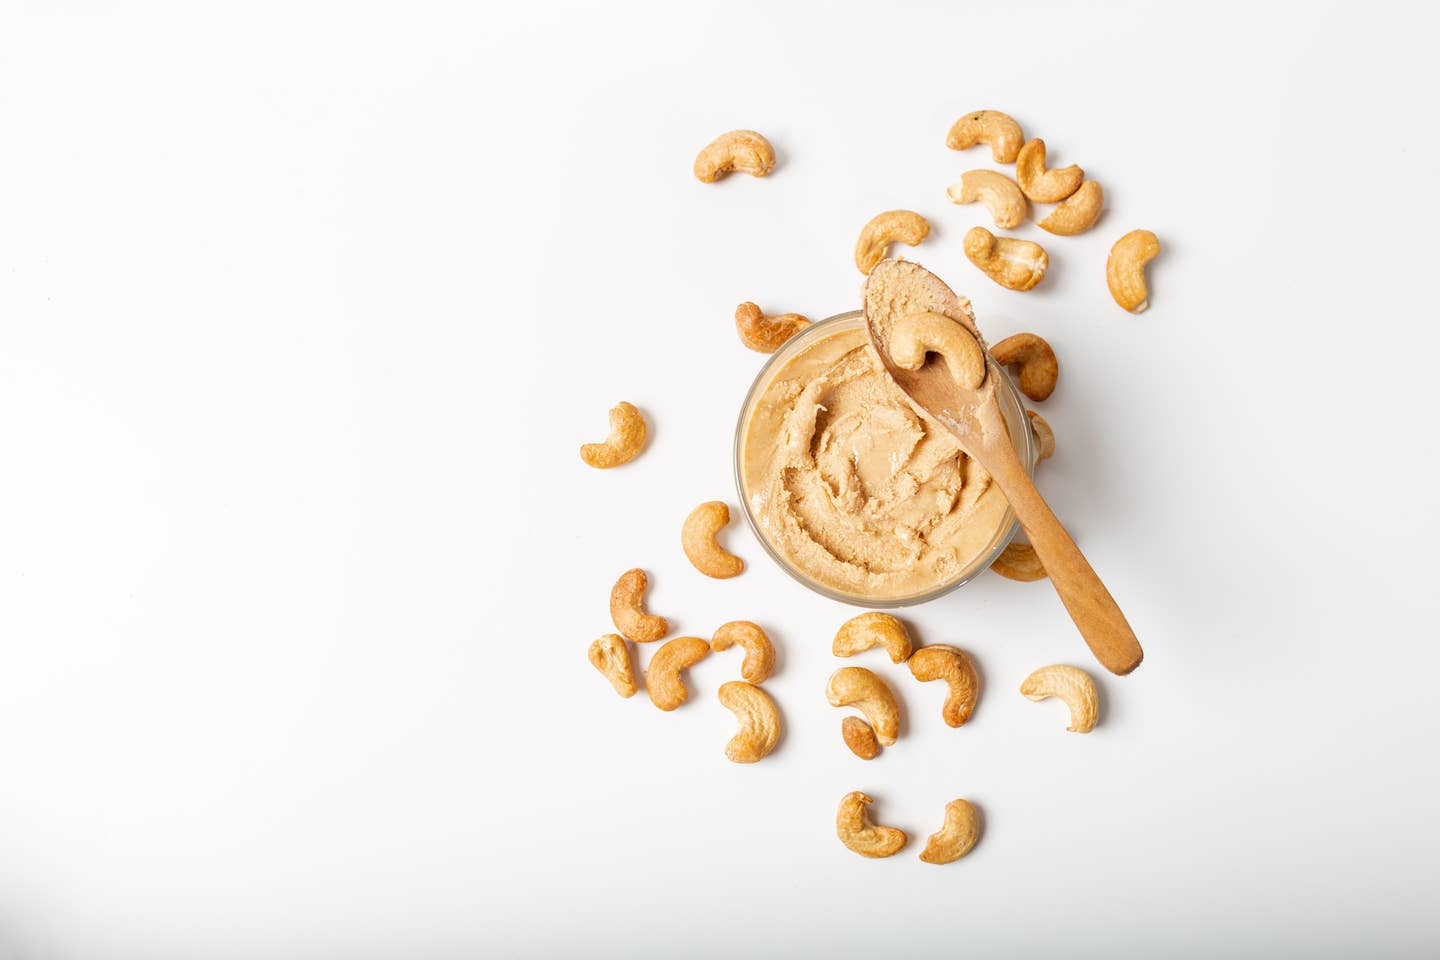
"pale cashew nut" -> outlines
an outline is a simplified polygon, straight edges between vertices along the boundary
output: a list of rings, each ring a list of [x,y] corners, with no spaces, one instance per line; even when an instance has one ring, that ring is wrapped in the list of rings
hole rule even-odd
[[[826,694],[831,705],[836,707],[851,706],[862,712],[875,733],[877,741],[884,746],[894,745],[898,737],[899,709],[893,694],[881,678],[866,668],[845,667],[838,670],[829,678]]]
[[[1028,543],[1011,542],[991,565],[991,569],[1002,576],[1016,581],[1031,582],[1046,578],[1047,574],[1032,546]]]
[[[1007,229],[1016,227],[1024,220],[1027,210],[1026,198],[1018,185],[1011,179],[1003,174],[990,170],[978,169],[964,173],[960,181],[947,188],[947,195],[952,202],[961,205],[980,201],[986,206],[996,226]]]
[[[1051,458],[1055,451],[1055,438],[1053,430],[1043,416],[1031,410],[1026,410],[1038,447],[1038,460],[1042,461]]]
[[[629,646],[623,637],[615,634],[607,634],[592,642],[588,650],[588,658],[591,664],[610,681],[616,692],[623,698],[629,698],[637,692],[637,688]]]
[[[1053,696],[1065,702],[1069,708],[1071,721],[1068,731],[1080,733],[1089,733],[1096,724],[1098,709],[1098,696],[1093,680],[1088,673],[1076,667],[1058,664],[1037,669],[1026,678],[1020,688],[1021,693],[1031,701],[1042,701]]]
[[[772,353],[792,337],[810,325],[810,321],[802,315],[793,313],[771,316],[765,315],[757,305],[750,301],[737,306],[734,316],[737,332],[743,345],[752,350],[764,353]]]
[[[978,676],[973,664],[963,651],[948,645],[932,644],[923,647],[913,653],[909,660],[909,666],[914,677],[921,682],[943,680],[949,688],[942,710],[942,715],[947,725],[958,728],[970,718],[978,698],[979,688]]]
[[[668,621],[663,617],[644,612],[644,595],[648,585],[648,577],[644,570],[636,568],[623,573],[612,589],[610,596],[610,612],[614,625],[627,639],[639,643],[653,642],[664,637],[669,629]]]
[[[963,247],[966,257],[995,282],[1011,290],[1024,291],[1031,289],[1042,280],[1048,267],[1048,253],[1038,244],[1030,241],[996,236],[984,228],[977,226],[968,231],[964,238]]]
[[[700,151],[693,165],[694,175],[702,182],[709,183],[715,181],[729,172],[737,170],[758,178],[766,176],[774,167],[776,160],[774,149],[766,138],[758,132],[740,129],[722,134]]]
[[[848,716],[843,719],[841,727],[843,739],[848,748],[857,756],[864,760],[872,759],[879,754],[881,749],[875,733],[868,723],[858,717]]]
[[[741,727],[728,743],[725,751],[727,758],[736,763],[755,763],[773,751],[779,737],[780,727],[779,712],[772,698],[759,687],[745,681],[730,681],[719,686],[718,697],[721,704],[734,713]]]
[[[848,849],[870,858],[882,858],[892,856],[905,846],[908,836],[900,829],[872,824],[868,819],[866,806],[873,802],[872,798],[860,791],[854,791],[842,798],[837,815],[836,824],[837,836]]]
[[[647,433],[645,420],[638,409],[632,404],[622,401],[609,411],[610,433],[605,442],[583,444],[580,449],[582,460],[589,466],[600,469],[612,468],[630,462],[639,454],[644,445]]]
[[[1032,333],[1022,333],[1008,337],[991,347],[990,354],[1000,366],[1019,365],[1019,388],[1029,399],[1042,402],[1051,395],[1057,384],[1059,372],[1058,359],[1049,343],[1041,337]]]
[[[652,657],[645,671],[645,682],[649,696],[656,707],[663,711],[672,711],[688,700],[688,693],[680,673],[702,659],[711,651],[709,646],[702,638],[683,636],[668,641],[660,647]]]
[[[904,210],[891,210],[879,214],[870,220],[862,229],[855,248],[855,262],[861,273],[867,275],[885,257],[892,242],[901,242],[914,247],[928,236],[930,227],[927,220],[916,212]]]
[[[1075,193],[1084,179],[1083,169],[1075,165],[1053,169],[1046,169],[1046,148],[1043,139],[1032,139],[1021,148],[1016,159],[1016,179],[1021,189],[1030,200],[1043,203],[1058,203]]]
[[[925,848],[919,856],[922,861],[934,864],[947,864],[963,857],[974,847],[979,838],[980,826],[978,811],[965,799],[957,799],[947,803],[942,828],[928,838]]]
[[[837,632],[832,643],[832,654],[838,657],[848,657],[878,645],[885,649],[894,663],[902,663],[910,656],[913,644],[903,623],[892,615],[878,612],[869,612],[857,616],[845,622]]]
[[[947,147],[957,150],[964,150],[978,143],[990,144],[995,162],[1007,164],[1014,163],[1024,141],[1023,133],[1018,123],[1007,114],[992,110],[980,110],[963,116],[953,124],[947,135]]]
[[[1080,234],[1090,229],[1097,221],[1104,207],[1103,188],[1094,180],[1085,180],[1072,196],[1062,202],[1048,215],[1038,222],[1038,226],[1053,234],[1066,236]]]
[[[742,678],[753,684],[759,684],[770,676],[774,668],[775,652],[773,645],[763,630],[752,621],[735,621],[724,624],[716,630],[710,642],[711,651],[720,652],[738,644],[746,651],[741,670]]]
[[[986,376],[986,363],[984,351],[975,337],[959,323],[942,314],[933,312],[916,312],[903,315],[895,323],[890,336],[889,351],[892,360],[901,368],[915,370],[923,366],[928,351],[942,355],[954,380],[965,390],[978,389]]]
[[[682,547],[687,557],[695,568],[704,575],[719,579],[734,577],[744,570],[744,561],[720,547],[716,540],[716,534],[730,522],[729,506],[719,501],[711,501],[702,504],[693,510],[687,517],[682,528]]]
[[[1147,308],[1149,295],[1144,270],[1145,266],[1161,252],[1161,246],[1154,232],[1142,229],[1132,231],[1121,237],[1113,246],[1108,257],[1106,269],[1107,283],[1112,296],[1121,307],[1132,313],[1141,313]]]

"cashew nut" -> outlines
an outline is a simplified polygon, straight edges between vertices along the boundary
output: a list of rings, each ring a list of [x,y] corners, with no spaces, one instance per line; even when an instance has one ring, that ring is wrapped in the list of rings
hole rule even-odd
[[[615,467],[629,462],[639,454],[645,442],[647,432],[645,420],[638,409],[628,402],[622,401],[609,411],[610,434],[604,442],[583,444],[580,449],[582,460],[591,467],[602,469]]]
[[[847,848],[866,857],[881,858],[891,856],[904,847],[908,839],[907,835],[900,829],[872,824],[868,819],[866,806],[873,802],[872,798],[860,791],[854,791],[842,798],[836,820],[837,835]]]
[[[1133,313],[1143,312],[1148,306],[1148,291],[1144,270],[1145,266],[1161,252],[1161,246],[1154,232],[1142,229],[1132,231],[1120,238],[1111,249],[1106,268],[1107,283],[1112,296],[1121,307]]]
[[[1043,461],[1053,456],[1055,449],[1055,437],[1052,429],[1044,417],[1032,410],[1026,410],[1038,447],[1038,460]]]
[[[704,640],[695,637],[683,636],[668,641],[660,647],[652,657],[645,671],[645,681],[648,693],[654,705],[663,711],[673,711],[688,699],[688,692],[681,677],[681,672],[703,659],[710,652],[710,647]]]
[[[648,577],[644,570],[636,568],[622,574],[612,589],[610,596],[610,612],[616,628],[629,640],[640,643],[652,642],[664,638],[669,628],[667,620],[663,617],[646,613],[644,609],[644,595],[648,585]]]
[[[1072,732],[1089,733],[1096,724],[1098,705],[1097,692],[1092,678],[1084,670],[1068,665],[1052,665],[1037,669],[1026,678],[1020,688],[1021,693],[1031,701],[1041,701],[1053,696],[1065,702],[1070,710],[1070,725],[1067,729]]]
[[[760,684],[772,674],[775,657],[775,650],[770,640],[759,626],[750,621],[733,621],[723,625],[715,631],[710,643],[711,651],[718,652],[726,650],[738,643],[745,651],[741,672],[743,678],[753,684]]]
[[[743,681],[729,681],[719,687],[718,696],[721,704],[734,713],[741,727],[728,743],[725,751],[727,758],[736,763],[755,763],[770,753],[778,741],[780,729],[779,712],[773,700],[759,687]]]
[[[730,171],[738,170],[756,177],[765,177],[773,168],[777,159],[773,148],[766,138],[758,132],[740,129],[728,132],[718,137],[700,151],[694,163],[693,170],[698,180],[707,183],[715,181]]]
[[[832,643],[832,654],[838,657],[848,657],[878,645],[883,646],[894,663],[902,663],[910,656],[913,644],[903,623],[892,615],[878,612],[869,612],[857,616],[845,622],[837,632]]]
[[[810,321],[800,314],[790,313],[767,317],[757,305],[751,302],[739,304],[734,314],[737,332],[743,345],[752,350],[764,353],[772,353],[788,340],[810,325]]]
[[[899,709],[893,694],[881,678],[866,668],[844,667],[832,674],[827,685],[827,698],[830,704],[837,707],[852,706],[862,712],[874,731],[878,742],[884,746],[894,745],[898,737]]]
[[[849,749],[857,756],[865,760],[872,759],[879,754],[881,748],[874,731],[868,723],[858,717],[848,716],[843,719],[841,727],[843,739]]]
[[[1032,139],[1021,148],[1016,159],[1016,179],[1021,189],[1030,200],[1043,203],[1057,203],[1076,192],[1084,178],[1083,170],[1075,165],[1053,169],[1046,169],[1046,148],[1043,139]]]
[[[891,210],[879,214],[870,220],[862,229],[855,248],[855,262],[861,273],[867,275],[886,256],[890,243],[898,241],[914,247],[925,239],[929,232],[929,222],[918,213],[905,210]]]
[[[925,849],[919,854],[922,861],[934,864],[946,864],[965,856],[975,845],[979,836],[979,816],[974,807],[965,799],[957,799],[947,803],[942,828],[928,838]]]
[[[913,653],[909,660],[909,666],[916,679],[923,682],[944,680],[949,689],[941,714],[950,727],[960,727],[970,718],[978,698],[979,682],[973,663],[962,651],[949,645],[933,644],[922,647]]]
[[[1034,333],[1022,333],[1008,337],[991,347],[990,354],[1000,366],[1019,365],[1019,388],[1030,400],[1043,401],[1051,395],[1057,383],[1059,371],[1058,360],[1052,348],[1046,340]]]
[[[1023,291],[1031,289],[1042,280],[1048,265],[1048,255],[1042,246],[1030,241],[996,236],[984,228],[977,226],[968,231],[962,245],[967,258],[998,284],[1012,290]]]
[[[1011,542],[991,565],[991,569],[1002,576],[1016,581],[1029,582],[1043,579],[1048,575],[1030,543]]]
[[[947,136],[947,147],[957,150],[964,150],[978,143],[990,144],[995,162],[1008,164],[1015,161],[1024,141],[1023,134],[1019,124],[1008,115],[995,110],[981,110],[963,116],[952,125]]]
[[[976,338],[959,323],[942,314],[933,312],[915,312],[903,315],[895,322],[890,337],[889,350],[891,358],[900,368],[916,370],[923,366],[927,352],[936,352],[943,356],[952,377],[963,389],[976,390],[985,379],[986,365],[984,352]]]
[[[1048,215],[1038,222],[1038,226],[1055,235],[1074,235],[1082,233],[1091,228],[1099,218],[1104,206],[1103,190],[1097,181],[1085,180],[1072,196],[1061,203]]]
[[[964,173],[960,181],[947,188],[947,194],[950,200],[957,204],[968,204],[980,200],[987,208],[998,228],[1014,228],[1024,221],[1027,210],[1026,198],[1015,181],[1000,173],[983,168]]]
[[[615,634],[607,634],[592,642],[588,650],[588,658],[591,664],[610,681],[616,692],[623,698],[628,698],[638,692],[629,647],[624,638]]]
[[[729,523],[730,516],[728,506],[719,500],[701,504],[688,515],[682,528],[682,547],[688,559],[699,572],[713,578],[722,579],[733,577],[744,571],[744,561],[720,547],[715,538],[717,533]]]

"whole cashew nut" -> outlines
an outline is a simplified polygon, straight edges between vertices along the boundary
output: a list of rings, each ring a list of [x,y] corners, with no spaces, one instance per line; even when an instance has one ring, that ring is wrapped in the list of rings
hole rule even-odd
[[[1019,388],[1030,400],[1043,401],[1052,394],[1057,384],[1059,371],[1058,360],[1050,344],[1044,338],[1032,333],[1022,333],[1008,337],[991,347],[990,354],[1000,366],[1019,365]]]
[[[928,838],[926,846],[919,856],[922,861],[934,864],[950,863],[966,855],[975,845],[979,838],[980,826],[978,813],[970,803],[962,798],[947,803],[942,828]]]
[[[1068,665],[1052,665],[1037,669],[1026,678],[1020,688],[1021,693],[1031,701],[1041,701],[1053,696],[1065,702],[1069,708],[1071,721],[1068,731],[1088,734],[1096,724],[1098,709],[1098,696],[1093,680],[1084,670]]]
[[[736,576],[744,570],[744,561],[721,548],[716,540],[716,534],[728,524],[730,519],[729,508],[724,502],[711,501],[702,504],[693,510],[687,517],[682,528],[682,547],[688,559],[699,572],[713,578],[724,579]]]
[[[1103,189],[1095,180],[1085,180],[1072,196],[1062,202],[1048,215],[1038,222],[1038,226],[1055,235],[1075,235],[1085,232],[1096,223],[1104,207]]]
[[[947,188],[947,195],[952,202],[961,205],[980,201],[986,206],[997,227],[1009,229],[1018,226],[1025,218],[1027,210],[1026,198],[1018,185],[1012,179],[998,172],[984,169],[978,169],[964,173],[960,181]]]
[[[998,163],[1014,163],[1025,139],[1018,123],[1005,113],[992,110],[981,110],[963,116],[953,124],[947,135],[947,147],[957,150],[964,150],[978,143],[985,143],[991,146],[993,159]]]
[[[752,350],[764,353],[772,353],[788,340],[811,324],[803,315],[793,313],[771,316],[765,315],[757,305],[751,302],[744,302],[737,307],[734,315],[737,332],[743,345]]]
[[[1075,165],[1053,169],[1046,169],[1046,148],[1043,139],[1032,139],[1021,148],[1016,159],[1016,178],[1021,189],[1030,200],[1043,203],[1058,203],[1075,193],[1084,179],[1083,169]]]
[[[610,681],[616,692],[623,698],[628,698],[638,692],[629,647],[623,637],[615,634],[607,634],[592,642],[588,650],[588,658],[591,664]]]
[[[907,835],[900,829],[872,824],[867,817],[867,806],[873,802],[872,798],[860,791],[854,791],[842,798],[837,815],[836,824],[837,836],[848,849],[870,858],[882,858],[891,856],[904,847],[908,839]]]
[[[841,727],[843,739],[849,749],[857,756],[865,760],[872,759],[879,754],[881,749],[875,733],[868,723],[858,717],[848,716],[843,719]]]
[[[664,637],[669,629],[668,621],[663,617],[644,612],[644,595],[648,585],[648,577],[643,569],[634,568],[622,574],[612,589],[610,596],[610,612],[614,625],[627,639],[639,643],[653,642]]]
[[[1143,312],[1148,306],[1148,291],[1144,270],[1145,266],[1161,252],[1161,246],[1155,234],[1147,230],[1134,230],[1121,237],[1112,248],[1107,261],[1106,274],[1109,289],[1117,304],[1133,314]]]
[[[710,647],[704,640],[695,637],[681,636],[668,641],[660,647],[652,657],[645,671],[645,682],[650,698],[656,707],[667,712],[675,709],[688,700],[688,692],[681,677],[681,672],[703,659],[710,651]]]
[[[838,670],[829,678],[826,694],[830,704],[837,707],[852,706],[862,712],[874,731],[878,742],[884,746],[894,745],[898,737],[899,709],[893,694],[881,678],[866,668],[846,667]]]
[[[1023,582],[1030,582],[1046,578],[1047,574],[1032,546],[1028,543],[1012,542],[1003,550],[1001,554],[991,565],[991,569],[1005,578]]]
[[[583,444],[580,449],[581,458],[587,465],[599,469],[607,469],[630,462],[639,454],[644,445],[647,433],[645,420],[638,409],[628,402],[622,401],[609,411],[610,434],[604,442]]]
[[[1048,267],[1048,254],[1039,244],[1029,241],[1005,237],[997,237],[983,227],[976,226],[964,236],[963,247],[966,257],[998,284],[1012,290],[1023,291],[1031,289],[1042,280]]]
[[[715,631],[710,642],[711,651],[720,652],[738,644],[746,651],[741,670],[742,678],[753,684],[760,684],[772,674],[775,658],[775,650],[767,635],[758,625],[748,621],[733,621],[723,625]]]
[[[1034,411],[1026,410],[1027,415],[1031,423],[1031,427],[1036,439],[1038,448],[1038,460],[1042,461],[1051,458],[1055,451],[1055,437],[1052,429],[1044,417]]]
[[[855,248],[855,262],[861,273],[867,275],[886,256],[890,243],[899,241],[914,247],[928,236],[930,227],[927,220],[919,214],[909,210],[891,210],[879,214],[870,220],[862,229]]]
[[[857,616],[845,622],[836,633],[832,645],[833,656],[847,657],[879,645],[887,651],[893,663],[902,663],[910,656],[913,644],[903,623],[894,616],[878,612],[869,612]]]
[[[970,718],[978,698],[979,682],[973,663],[962,651],[949,645],[933,644],[922,647],[913,653],[909,660],[909,666],[915,678],[923,682],[944,680],[949,690],[941,712],[946,724],[952,727],[960,727]]]
[[[975,337],[959,323],[942,314],[926,311],[905,314],[896,321],[890,335],[889,352],[893,361],[901,368],[916,370],[923,366],[927,352],[936,352],[943,356],[952,377],[963,389],[972,390],[979,388],[986,375],[986,363],[984,351]]]
[[[709,183],[715,181],[729,172],[736,170],[750,174],[755,177],[765,177],[773,168],[777,159],[774,150],[766,138],[758,132],[740,129],[722,134],[700,151],[693,165],[694,175],[702,182]]]
[[[773,751],[779,737],[780,717],[774,701],[760,688],[744,681],[730,681],[719,686],[718,697],[721,704],[734,713],[740,725],[739,730],[728,743],[725,751],[727,758],[736,763],[755,763]]]

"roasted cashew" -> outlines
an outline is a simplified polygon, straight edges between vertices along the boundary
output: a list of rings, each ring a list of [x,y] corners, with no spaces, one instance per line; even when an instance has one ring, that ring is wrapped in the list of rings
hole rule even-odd
[[[623,637],[615,634],[607,634],[592,642],[588,650],[588,658],[591,664],[608,679],[618,694],[624,698],[629,698],[637,692],[637,688],[629,646]]]
[[[961,180],[947,188],[947,197],[956,204],[968,204],[979,200],[986,206],[996,226],[1007,229],[1016,227],[1025,219],[1027,204],[1025,196],[1015,181],[998,172],[984,169],[976,169],[963,174]]]
[[[1046,169],[1046,148],[1043,139],[1032,139],[1021,148],[1016,159],[1016,179],[1021,189],[1030,200],[1043,203],[1058,203],[1076,192],[1084,178],[1083,170],[1075,165],[1053,169]]]
[[[710,183],[715,181],[730,171],[738,170],[756,177],[764,177],[773,169],[776,159],[774,149],[764,136],[754,131],[740,129],[722,134],[700,151],[693,165],[693,173],[701,182]]]
[[[1052,429],[1044,417],[1032,410],[1026,410],[1038,447],[1038,460],[1043,461],[1053,456],[1055,449],[1055,437]]]
[[[1154,232],[1142,229],[1129,232],[1118,240],[1111,249],[1107,262],[1106,271],[1107,283],[1112,296],[1119,305],[1133,313],[1143,312],[1148,306],[1148,289],[1144,270],[1145,266],[1161,252],[1161,246]]]
[[[885,257],[892,242],[901,242],[915,247],[927,237],[930,229],[927,219],[917,213],[905,210],[891,210],[879,214],[870,220],[862,229],[855,248],[855,262],[861,273],[867,275]]]
[[[757,305],[751,302],[739,304],[735,312],[736,329],[742,344],[752,350],[764,353],[772,353],[788,340],[810,325],[810,320],[799,314],[791,313],[767,317]]]
[[[901,316],[895,323],[890,335],[889,352],[892,360],[901,368],[915,370],[923,366],[927,352],[939,353],[944,358],[952,377],[963,389],[974,390],[980,386],[986,376],[986,363],[984,351],[975,337],[959,323],[942,314],[933,312],[912,312]]]
[[[923,682],[944,680],[949,689],[941,714],[950,727],[960,727],[970,718],[978,698],[979,680],[973,664],[964,652],[949,645],[931,644],[916,650],[909,659],[909,666],[916,679]]]
[[[1011,542],[991,565],[991,570],[1009,579],[1024,582],[1030,582],[1046,578],[1047,574],[1032,546],[1028,543]]]
[[[1057,384],[1059,371],[1058,360],[1052,348],[1046,340],[1034,333],[1022,333],[1008,337],[991,347],[990,354],[1000,366],[1019,365],[1019,388],[1030,400],[1043,401],[1051,395]]]
[[[583,444],[580,449],[582,460],[591,467],[602,469],[612,468],[629,462],[639,454],[644,445],[647,433],[645,420],[638,409],[632,404],[622,401],[609,411],[610,433],[605,442]]]
[[[963,246],[966,257],[997,283],[1011,290],[1024,291],[1031,289],[1042,280],[1048,265],[1048,256],[1044,248],[1035,242],[1005,237],[997,237],[983,227],[976,226],[964,236]]]
[[[637,568],[624,572],[612,589],[610,596],[610,612],[615,626],[628,640],[641,643],[651,642],[664,638],[669,628],[667,620],[663,617],[646,613],[644,609],[644,595],[648,585],[648,577],[644,570]]]
[[[881,749],[875,733],[868,723],[858,717],[848,716],[843,719],[841,727],[843,739],[849,749],[857,756],[865,760],[872,759],[879,754]]]
[[[728,743],[725,751],[727,758],[736,763],[755,763],[770,753],[778,741],[780,729],[780,717],[774,701],[759,687],[743,681],[729,681],[720,686],[718,696],[721,704],[734,713],[740,724],[739,730]]]
[[[774,666],[775,652],[773,645],[765,633],[758,625],[748,621],[735,621],[724,624],[716,630],[710,642],[711,651],[721,652],[738,643],[746,652],[741,668],[742,678],[753,684],[759,684],[770,676]]]
[[[1067,729],[1072,732],[1089,733],[1096,725],[1098,706],[1097,692],[1091,676],[1081,669],[1067,665],[1053,665],[1036,669],[1023,682],[1020,689],[1021,693],[1032,701],[1041,701],[1053,696],[1065,702],[1070,710],[1071,723]]]
[[[974,807],[965,799],[957,799],[947,803],[942,828],[928,838],[926,846],[919,856],[922,861],[934,864],[946,864],[965,856],[975,845],[979,836],[979,816]]]
[[[895,828],[876,825],[869,822],[866,807],[873,802],[872,798],[860,791],[854,791],[842,798],[836,820],[837,835],[847,848],[866,857],[875,858],[889,857],[904,847],[908,839],[904,831]]]
[[[1008,115],[995,110],[981,110],[963,116],[952,125],[947,136],[947,147],[957,150],[966,149],[978,143],[988,143],[991,147],[995,162],[1007,164],[1015,161],[1025,139],[1019,124]]]
[[[884,647],[893,663],[902,663],[910,656],[913,644],[903,623],[892,615],[878,612],[869,612],[857,616],[845,622],[837,632],[832,643],[832,654],[838,657],[848,657],[878,645]]]
[[[877,741],[884,746],[894,745],[898,737],[899,711],[894,695],[879,676],[864,668],[844,667],[834,672],[828,681],[826,695],[831,705],[837,707],[852,706],[862,712],[875,733]]]
[[[688,700],[688,692],[681,677],[681,672],[703,659],[710,651],[710,647],[703,639],[683,635],[666,642],[655,652],[645,670],[645,681],[648,693],[654,705],[663,711],[672,711]]]
[[[688,515],[682,528],[682,547],[688,559],[699,572],[713,578],[722,579],[733,577],[744,571],[744,561],[720,547],[716,540],[716,534],[728,524],[730,519],[729,508],[724,502],[712,501],[701,504]]]
[[[1048,216],[1038,222],[1038,226],[1055,235],[1075,235],[1085,232],[1096,223],[1104,207],[1103,189],[1095,180],[1085,180],[1072,196],[1060,203]]]

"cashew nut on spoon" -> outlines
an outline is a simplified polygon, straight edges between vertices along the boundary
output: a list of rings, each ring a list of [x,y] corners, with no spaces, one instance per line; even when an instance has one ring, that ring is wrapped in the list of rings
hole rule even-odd
[[[891,335],[889,351],[896,364],[910,370],[917,370],[924,364],[927,353],[933,352],[942,356],[956,382],[963,388],[972,390],[979,387],[986,374],[985,352],[975,337],[944,314],[925,311],[905,314],[895,322]]]

